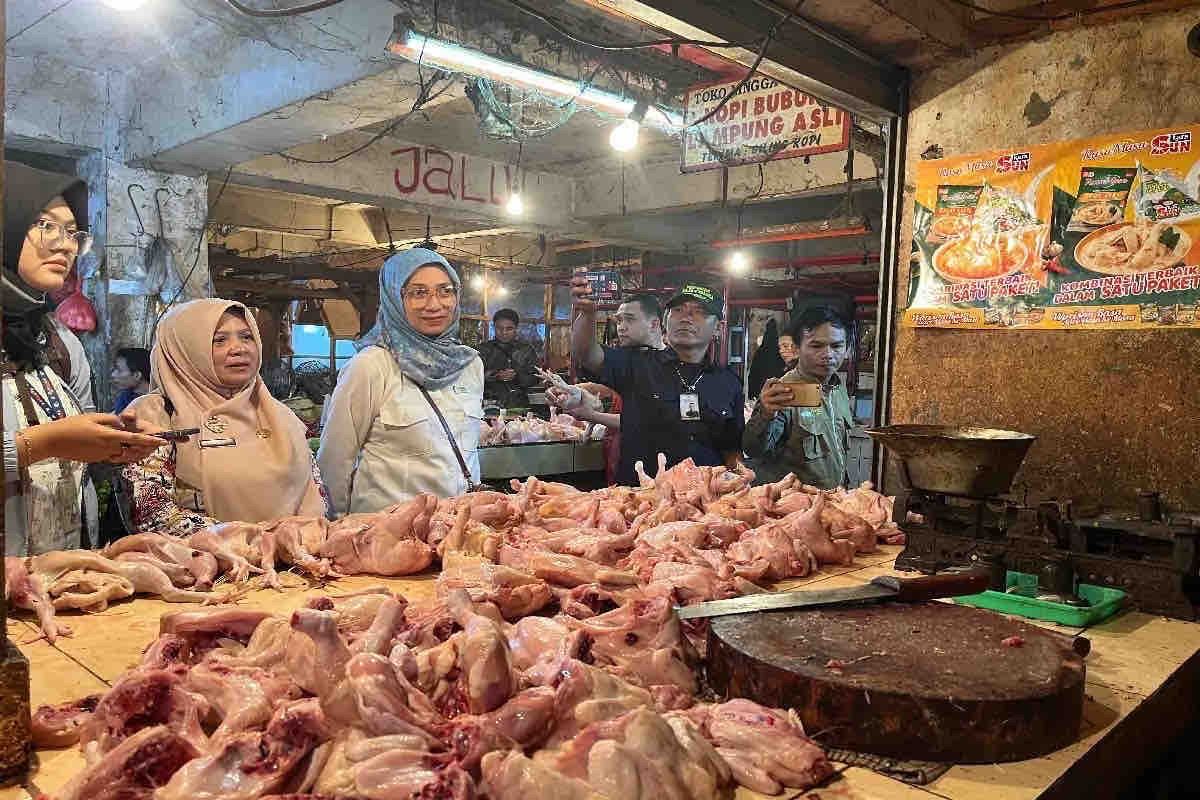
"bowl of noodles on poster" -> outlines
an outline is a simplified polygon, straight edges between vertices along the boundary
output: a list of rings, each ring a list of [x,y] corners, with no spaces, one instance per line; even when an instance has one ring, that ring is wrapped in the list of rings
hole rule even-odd
[[[933,270],[947,283],[963,283],[999,279],[1030,268],[1039,263],[1043,244],[1049,228],[1031,213],[1019,197],[990,186],[984,187],[970,225],[938,246],[933,252],[931,262]]]
[[[1167,221],[1155,221],[1139,218],[1132,222],[1124,222],[1106,226],[1087,235],[1077,243],[1074,253],[1075,261],[1082,267],[1093,272],[1110,275],[1127,275],[1167,268],[1183,264],[1192,245],[1191,235],[1178,225]]]

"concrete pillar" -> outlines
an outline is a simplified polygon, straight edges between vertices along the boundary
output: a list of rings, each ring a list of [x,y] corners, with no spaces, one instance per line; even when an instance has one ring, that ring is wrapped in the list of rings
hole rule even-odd
[[[20,781],[27,769],[30,750],[30,678],[28,661],[7,635],[7,612],[4,589],[3,570],[0,570],[0,786],[7,786]],[[0,186],[3,186],[4,108],[0,105]],[[5,36],[5,1],[0,0],[0,39]],[[5,69],[5,54],[0,51],[0,87],[4,87]],[[0,520],[0,549],[4,546],[3,520]],[[3,252],[3,233],[0,231],[0,252]],[[3,198],[0,192],[0,218],[3,211]],[[0,503],[4,500],[3,489],[0,489]]]
[[[96,307],[99,324],[95,332],[82,337],[92,363],[98,409],[111,408],[112,393],[108,376],[117,349],[129,346],[150,347],[155,323],[168,304],[211,295],[211,276],[209,272],[207,238],[204,228],[208,203],[207,177],[184,176],[128,167],[116,159],[97,152],[78,160],[79,174],[88,184],[90,225],[95,238],[94,255],[79,270],[85,278],[85,292]],[[154,292],[154,263],[166,261],[166,281]],[[162,212],[161,231],[155,201],[156,192]]]

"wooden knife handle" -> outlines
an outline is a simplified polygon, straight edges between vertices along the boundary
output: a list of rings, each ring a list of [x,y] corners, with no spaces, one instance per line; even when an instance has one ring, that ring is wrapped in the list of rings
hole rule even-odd
[[[895,591],[896,595],[892,599],[903,602],[918,602],[948,597],[976,594],[988,589],[990,582],[989,574],[983,571],[973,570],[963,572],[938,574],[908,579],[902,579],[892,576],[883,576],[873,579],[870,583]]]

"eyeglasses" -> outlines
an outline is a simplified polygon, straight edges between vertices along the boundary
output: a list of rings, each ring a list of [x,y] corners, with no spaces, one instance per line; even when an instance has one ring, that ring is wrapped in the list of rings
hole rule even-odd
[[[451,283],[437,287],[432,292],[429,288],[421,286],[403,290],[400,295],[418,305],[426,305],[434,295],[441,301],[456,299],[459,289]]]
[[[52,220],[38,219],[31,228],[30,233],[37,232],[37,239],[42,249],[51,250],[68,238],[75,243],[77,250],[76,257],[82,256],[89,252],[93,243],[93,237],[88,231],[69,230],[61,224]]]

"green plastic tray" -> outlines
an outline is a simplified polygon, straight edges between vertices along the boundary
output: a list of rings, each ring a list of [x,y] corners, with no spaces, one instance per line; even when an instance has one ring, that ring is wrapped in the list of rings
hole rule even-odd
[[[1124,604],[1126,592],[1106,587],[1080,583],[1077,587],[1077,593],[1092,604],[1088,607],[1081,608],[1039,599],[1020,593],[1007,593],[991,590],[978,594],[953,598],[956,603],[968,605],[1040,620],[1050,621],[1073,627],[1085,627],[1097,624],[1111,616]],[[1018,592],[1036,591],[1037,581],[1036,576],[1031,574],[1009,571],[1006,577],[1007,587],[1017,587]]]

